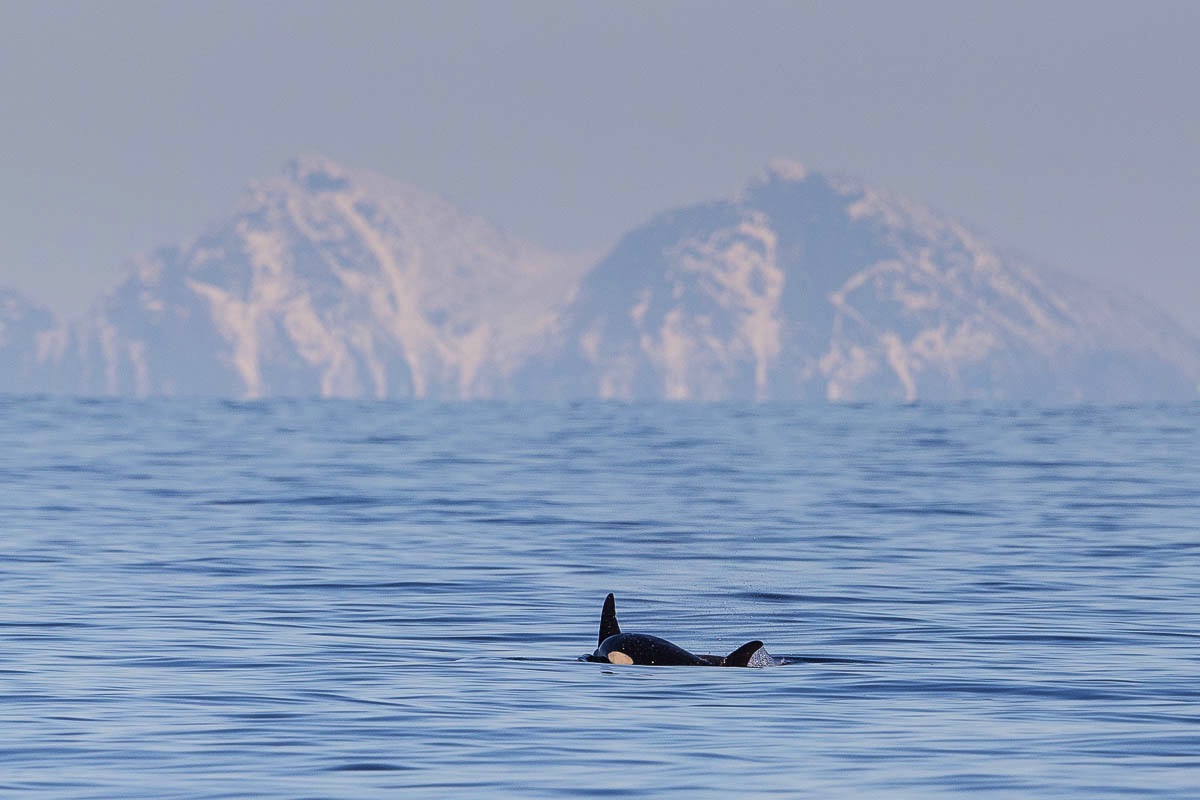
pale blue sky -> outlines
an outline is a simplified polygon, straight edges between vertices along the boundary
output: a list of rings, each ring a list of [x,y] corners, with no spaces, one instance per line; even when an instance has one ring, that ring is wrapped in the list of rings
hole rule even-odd
[[[970,222],[997,243],[1074,273],[1142,293],[1200,333],[1200,2],[646,2],[32,2],[0,2],[0,282],[70,315],[117,279],[134,253],[190,237],[230,210],[249,180],[275,173],[293,154],[318,153],[431,190],[519,235],[554,247],[599,252],[658,210],[730,194],[774,156],[790,157],[816,169],[847,173],[913,197]]]

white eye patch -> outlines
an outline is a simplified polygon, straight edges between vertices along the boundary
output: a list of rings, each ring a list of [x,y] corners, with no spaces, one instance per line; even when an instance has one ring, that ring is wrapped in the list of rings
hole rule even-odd
[[[630,665],[634,663],[633,659],[625,653],[618,651],[613,651],[607,654],[609,662],[613,664]]]

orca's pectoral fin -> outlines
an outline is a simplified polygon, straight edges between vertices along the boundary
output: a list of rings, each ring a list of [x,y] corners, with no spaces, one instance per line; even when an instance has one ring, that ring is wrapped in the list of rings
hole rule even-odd
[[[757,651],[763,647],[763,641],[755,640],[744,644],[729,654],[724,660],[724,666],[735,667],[745,667],[749,666],[749,661]]]
[[[615,610],[615,599],[613,593],[609,593],[604,601],[599,630],[598,645],[602,643],[609,637],[620,633],[620,629],[618,623]]]

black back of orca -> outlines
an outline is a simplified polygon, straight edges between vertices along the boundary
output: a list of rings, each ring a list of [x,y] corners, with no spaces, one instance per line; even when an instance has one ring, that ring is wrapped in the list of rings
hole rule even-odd
[[[664,639],[651,635],[621,632],[616,616],[614,595],[610,592],[604,601],[598,635],[598,645],[593,655],[587,658],[591,661],[618,664],[660,665],[667,666],[726,666],[747,667],[751,658],[764,644],[756,639],[741,646],[725,657],[694,654]]]
[[[711,666],[708,661],[660,637],[634,633],[620,633],[609,637],[599,644],[593,656],[596,660],[617,664],[631,664],[677,666]]]

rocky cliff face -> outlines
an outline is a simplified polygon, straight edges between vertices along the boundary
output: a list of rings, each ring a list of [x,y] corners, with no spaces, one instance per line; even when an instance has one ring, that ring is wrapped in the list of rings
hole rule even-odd
[[[666,212],[624,237],[607,257],[587,271],[578,262],[515,239],[421,191],[321,159],[300,159],[277,176],[253,186],[235,212],[190,243],[152,252],[83,319],[65,326],[13,294],[0,295],[0,369],[6,390],[141,395],[428,397],[450,399],[490,397],[793,401],[1101,401],[1196,399],[1200,382],[1200,343],[1150,306],[1002,254],[960,224],[904,198],[779,161],[734,197]]]
[[[850,181],[810,174],[794,163],[776,163],[734,198],[664,213],[628,236],[587,275],[566,320],[560,353],[526,372],[555,396],[631,398],[875,401],[1033,400],[1054,401],[1195,398],[1200,377],[1200,344],[1148,305],[1110,295],[1082,282],[1002,255],[961,225],[918,204]]]

